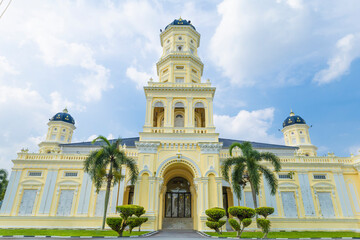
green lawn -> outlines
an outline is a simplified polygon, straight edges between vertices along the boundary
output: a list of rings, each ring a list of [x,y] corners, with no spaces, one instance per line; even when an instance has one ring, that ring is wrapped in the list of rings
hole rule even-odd
[[[360,233],[350,232],[327,232],[305,231],[299,232],[271,232],[268,234],[268,238],[323,238],[330,237],[334,238],[339,237],[360,237]],[[264,234],[260,232],[245,232],[242,234],[242,238],[261,238]],[[213,236],[230,237],[236,237],[236,233],[234,232],[224,232],[223,234],[219,235],[217,233],[213,232],[205,232],[209,235]]]
[[[0,235],[29,235],[33,236],[34,235],[55,236],[118,236],[118,235],[115,231],[111,230],[82,230],[60,229],[0,229]],[[147,231],[142,231],[140,232],[136,230],[131,233],[131,235],[139,235],[144,234],[149,232]],[[130,236],[130,235],[128,231],[124,231],[123,236]]]

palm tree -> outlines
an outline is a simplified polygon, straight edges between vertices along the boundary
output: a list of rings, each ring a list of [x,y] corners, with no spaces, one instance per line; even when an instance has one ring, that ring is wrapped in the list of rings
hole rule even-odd
[[[102,229],[104,229],[108,204],[109,200],[109,196],[111,185],[119,182],[119,181],[125,177],[121,173],[122,165],[128,168],[130,175],[131,183],[134,184],[137,178],[138,174],[138,169],[135,160],[127,157],[124,151],[122,151],[118,148],[121,142],[121,138],[116,140],[111,143],[108,139],[103,136],[99,136],[93,140],[92,143],[93,145],[99,139],[102,143],[100,149],[92,152],[90,154],[87,158],[84,163],[84,171],[88,173],[93,181],[96,188],[97,194],[105,181],[107,183],[105,197],[104,215],[103,216]]]
[[[252,191],[252,195],[254,204],[254,208],[257,208],[257,201],[256,197],[259,193],[261,178],[262,173],[265,178],[271,189],[271,193],[273,196],[276,192],[278,186],[278,182],[276,177],[272,170],[265,166],[261,164],[263,160],[264,161],[268,161],[273,165],[275,172],[280,171],[281,167],[280,160],[275,154],[268,152],[259,152],[253,149],[250,142],[245,142],[241,143],[233,142],[229,148],[230,156],[232,156],[232,152],[235,147],[241,148],[242,152],[242,156],[231,157],[227,159],[223,162],[222,170],[222,174],[227,182],[230,178],[229,173],[232,168],[231,177],[231,183],[234,191],[238,198],[241,199],[241,192],[244,187],[249,183]]]
[[[8,174],[6,170],[4,169],[0,169],[0,203],[3,200],[5,193],[8,183],[7,176]]]

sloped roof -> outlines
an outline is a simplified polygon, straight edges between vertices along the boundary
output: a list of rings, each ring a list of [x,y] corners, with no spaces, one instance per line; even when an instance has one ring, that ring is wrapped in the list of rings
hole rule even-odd
[[[261,149],[288,149],[288,150],[292,149],[294,150],[298,148],[289,146],[274,144],[263,143],[255,142],[250,142],[254,148]],[[103,143],[101,142],[95,142],[93,145],[90,140],[86,142],[82,142],[66,144],[60,144],[60,146],[65,147],[90,147],[99,146]],[[125,144],[128,147],[135,147],[135,141],[139,141],[139,137],[135,137],[131,138],[122,138],[122,140],[121,145]],[[219,138],[219,142],[223,142],[223,148],[229,148],[229,147],[232,143],[237,142],[242,143],[246,141],[242,140],[238,140],[222,138]],[[113,139],[109,141],[111,142],[111,143],[117,140]]]

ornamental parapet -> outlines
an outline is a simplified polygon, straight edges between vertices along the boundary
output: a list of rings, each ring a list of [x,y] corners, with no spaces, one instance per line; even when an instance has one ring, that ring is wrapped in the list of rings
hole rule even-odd
[[[201,150],[201,153],[210,154],[218,154],[222,148],[223,144],[222,142],[218,143],[200,143],[198,144]]]
[[[211,87],[211,83],[185,83],[167,82],[148,82],[148,86],[151,87],[183,87],[198,88]]]
[[[160,142],[135,142],[136,148],[137,148],[139,153],[157,153],[158,147],[160,146]]]

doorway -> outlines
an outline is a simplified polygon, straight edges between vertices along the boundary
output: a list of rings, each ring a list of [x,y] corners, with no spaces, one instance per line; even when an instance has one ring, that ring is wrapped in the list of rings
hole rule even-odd
[[[167,191],[165,197],[165,218],[191,218],[191,202],[190,183],[185,179],[181,177],[175,177],[168,182],[167,187]]]

